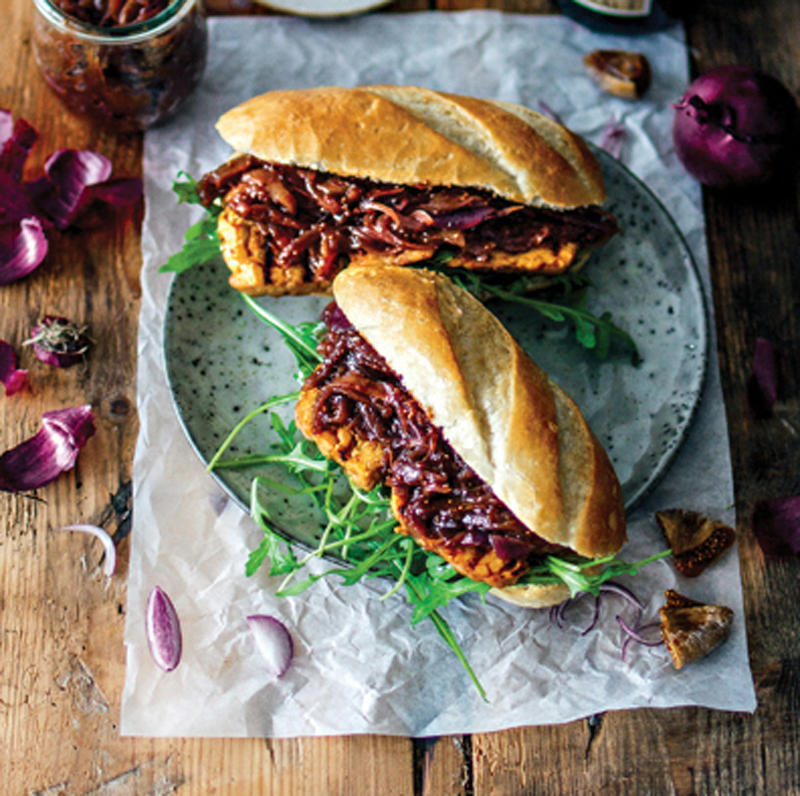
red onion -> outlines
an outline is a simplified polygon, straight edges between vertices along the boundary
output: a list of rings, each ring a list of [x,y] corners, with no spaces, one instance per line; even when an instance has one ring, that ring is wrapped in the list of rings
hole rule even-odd
[[[82,360],[89,347],[89,341],[85,333],[87,327],[80,327],[64,317],[47,315],[31,330],[31,338],[24,343],[33,346],[34,354],[43,362],[55,367],[70,367]]]
[[[60,150],[49,157],[45,164],[45,175],[31,182],[23,182],[22,177],[27,157],[37,138],[37,133],[23,118],[15,121],[9,111],[0,108],[0,285],[5,285],[27,276],[43,262],[48,250],[45,228],[55,225],[62,230],[74,225],[84,227],[103,223],[110,212],[135,203],[142,194],[142,181],[138,178],[110,179],[112,164],[102,155],[90,151]]]
[[[174,670],[180,662],[182,651],[182,636],[179,618],[174,606],[168,595],[159,586],[155,586],[150,593],[147,604],[145,621],[147,638],[149,649],[155,663],[166,672]]]
[[[0,455],[0,491],[17,492],[32,490],[44,486],[75,465],[80,450],[95,432],[94,420],[90,404],[78,407],[47,412],[42,415],[42,428],[37,434],[13,448]]]
[[[673,137],[677,154],[687,171],[703,184],[713,187],[751,186],[768,182],[788,163],[796,148],[800,128],[797,105],[793,96],[777,79],[760,70],[745,66],[723,66],[707,72],[692,83],[674,108]]]
[[[43,262],[48,250],[48,244],[41,221],[35,217],[26,217],[6,223],[0,223],[0,286],[9,284],[28,275]],[[0,193],[3,189],[2,179],[0,179]]]
[[[292,660],[294,652],[292,639],[288,630],[284,624],[275,618],[267,615],[252,615],[247,618],[257,646],[267,664],[268,672],[277,679],[284,675]]]
[[[98,153],[87,150],[64,150],[53,153],[45,163],[45,175],[26,185],[26,189],[40,210],[61,230],[76,224],[87,227],[85,220],[92,216],[93,205],[109,206],[115,209],[128,205],[138,200],[142,190],[142,182],[137,178],[110,180],[112,165],[108,159]]]

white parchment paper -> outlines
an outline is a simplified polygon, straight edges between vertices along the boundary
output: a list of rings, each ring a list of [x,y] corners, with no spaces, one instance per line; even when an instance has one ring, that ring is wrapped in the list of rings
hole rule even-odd
[[[547,611],[531,612],[492,600],[465,599],[448,607],[445,615],[489,696],[483,702],[460,665],[429,623],[410,628],[410,610],[400,595],[378,600],[388,587],[380,582],[348,588],[324,580],[297,598],[275,598],[276,583],[263,574],[247,580],[243,562],[262,534],[205,472],[182,432],[165,380],[161,327],[170,279],[156,270],[181,244],[184,230],[197,217],[195,208],[176,205],[170,186],[180,169],[198,177],[230,155],[212,127],[219,114],[252,95],[277,88],[384,83],[412,84],[552,108],[572,128],[598,144],[610,119],[623,120],[628,133],[621,159],[658,195],[686,236],[710,296],[700,189],[679,167],[670,143],[671,107],[688,81],[686,53],[680,30],[633,39],[593,34],[564,19],[478,11],[451,14],[377,15],[339,21],[259,18],[211,19],[210,63],[203,84],[176,121],[145,135],[146,210],[139,351],[138,404],[141,428],[134,464],[135,505],[126,618],[127,672],[120,729],[124,735],[173,736],[292,736],[373,733],[419,736],[491,731],[515,726],[559,723],[611,709],[692,705],[739,711],[755,710],[755,696],[748,661],[738,558],[733,552],[694,583],[683,581],[665,561],[648,567],[636,581],[636,592],[646,603],[646,616],[656,618],[665,588],[673,587],[697,599],[729,605],[737,614],[732,636],[713,656],[677,672],[663,648],[634,647],[623,664],[614,606],[606,608],[602,631],[580,635],[590,618],[590,601],[574,607],[565,630],[551,625]],[[712,328],[711,357],[705,393],[694,426],[665,479],[631,517],[626,559],[634,560],[662,548],[652,512],[675,506],[699,510],[733,523],[733,494],[728,440]],[[653,66],[654,82],[644,100],[631,104],[602,93],[584,74],[582,55],[600,47],[645,51]],[[148,593],[157,583],[172,597],[182,621],[185,651],[179,668],[167,675],[149,657],[144,630],[144,611]],[[296,654],[289,672],[277,682],[268,677],[245,620],[253,612],[278,616],[291,628]]]

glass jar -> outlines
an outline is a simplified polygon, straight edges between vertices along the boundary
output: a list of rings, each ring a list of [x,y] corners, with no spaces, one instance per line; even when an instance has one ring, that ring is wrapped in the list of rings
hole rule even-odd
[[[33,0],[37,10],[34,21],[33,42],[36,60],[46,80],[67,107],[92,118],[115,131],[124,132],[144,130],[173,115],[199,84],[205,67],[208,44],[206,22],[202,0],[170,0],[166,6],[148,19],[131,24],[93,24],[69,14],[67,0]],[[102,9],[102,2],[93,5]]]

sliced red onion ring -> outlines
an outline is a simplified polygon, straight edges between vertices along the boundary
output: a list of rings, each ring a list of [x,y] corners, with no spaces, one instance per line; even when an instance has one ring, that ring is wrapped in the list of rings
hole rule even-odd
[[[103,568],[106,576],[110,577],[115,573],[117,559],[116,552],[116,548],[113,540],[106,530],[99,526],[88,524],[72,524],[55,529],[61,531],[76,531],[90,534],[101,540],[104,546],[105,552]]]
[[[182,636],[179,618],[174,606],[166,592],[156,585],[150,593],[147,604],[145,622],[148,645],[154,661],[161,669],[167,672],[174,670],[180,662],[182,653]]]
[[[292,637],[284,624],[275,618],[267,615],[250,615],[247,619],[255,640],[257,647],[267,663],[268,672],[277,679],[283,676],[287,670],[293,658],[294,652]]]
[[[664,642],[660,635],[657,639],[648,639],[640,634],[644,631],[648,631],[652,629],[660,627],[660,623],[654,622],[643,625],[636,628],[632,628],[619,616],[615,617],[626,637],[621,646],[621,656],[623,662],[627,662],[627,651],[631,642],[635,642],[649,647],[662,646]]]
[[[74,466],[80,450],[95,432],[94,420],[90,405],[83,406],[44,413],[42,417],[42,428],[37,434],[4,453],[0,457],[0,490],[11,492],[27,491],[43,487]]]
[[[0,382],[4,384],[6,396],[10,396],[20,391],[27,384],[27,370],[22,370],[17,368],[17,363],[14,351],[10,344],[3,340],[0,340]]]

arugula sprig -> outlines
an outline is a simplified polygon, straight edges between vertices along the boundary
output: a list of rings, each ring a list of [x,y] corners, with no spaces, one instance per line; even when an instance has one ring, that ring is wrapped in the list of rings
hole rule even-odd
[[[168,262],[159,268],[159,273],[181,273],[196,265],[210,262],[218,258],[221,252],[217,229],[218,218],[223,208],[218,201],[205,208],[205,215],[185,232],[182,250],[169,257]],[[172,189],[178,199],[178,203],[202,205],[198,192],[196,180],[184,172],[179,172],[178,179],[173,182]]]
[[[455,253],[443,246],[431,260],[417,264],[441,271],[482,300],[491,297],[525,306],[556,323],[570,323],[574,326],[575,338],[580,345],[593,352],[601,359],[608,359],[613,339],[631,349],[633,364],[639,363],[639,352],[633,337],[614,323],[610,311],[605,311],[598,317],[587,308],[591,283],[583,274],[568,274],[548,278],[548,291],[540,291],[540,297],[535,298],[530,294],[531,278],[527,276],[511,279],[448,267],[447,263]],[[186,231],[182,250],[172,255],[158,271],[180,273],[196,265],[213,261],[221,256],[221,251],[217,231],[217,221],[223,206],[217,201],[206,208],[206,215]],[[180,203],[202,205],[197,190],[197,182],[185,172],[181,172],[172,187]],[[250,299],[249,305],[258,315],[264,311]],[[554,295],[559,295],[564,301],[554,301]]]

